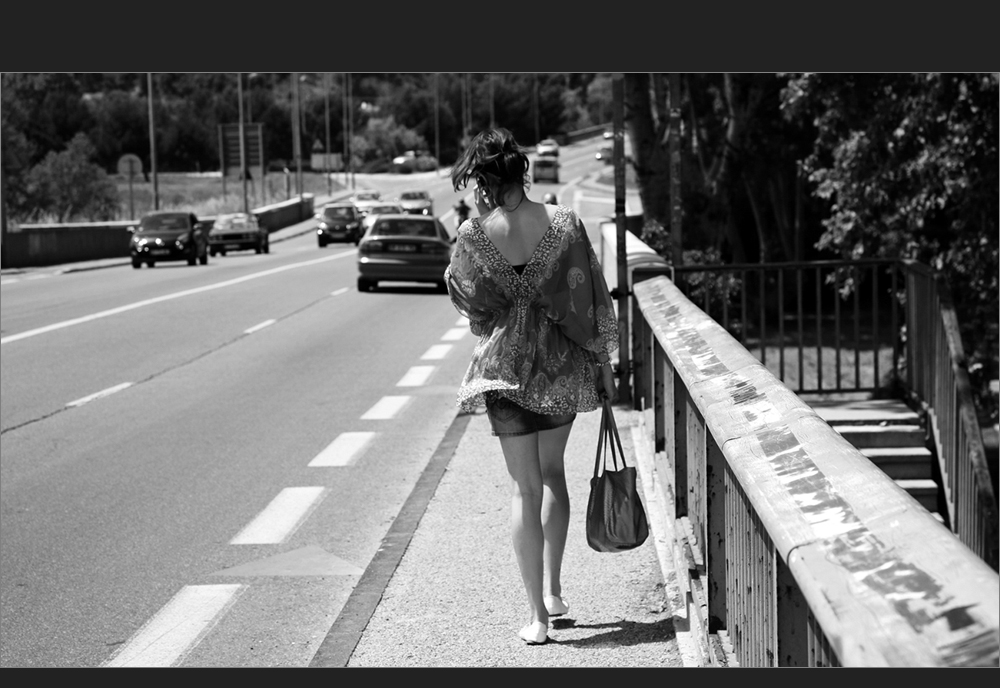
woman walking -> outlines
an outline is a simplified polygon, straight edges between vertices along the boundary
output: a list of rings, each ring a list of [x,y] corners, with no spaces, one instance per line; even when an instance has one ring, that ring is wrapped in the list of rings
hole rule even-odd
[[[528,645],[547,642],[549,619],[569,611],[561,587],[561,567],[571,513],[562,457],[576,414],[600,408],[602,396],[617,397],[610,355],[618,346],[617,317],[603,274],[583,224],[571,207],[535,202],[527,197],[529,160],[508,129],[496,128],[478,134],[452,169],[452,183],[457,192],[475,180],[474,199],[480,215],[461,224],[452,258],[445,275],[451,300],[458,311],[469,319],[472,334],[480,337],[457,398],[463,412],[485,405],[493,435],[498,437],[512,483],[511,524],[513,547],[528,600],[529,622],[518,634]]]

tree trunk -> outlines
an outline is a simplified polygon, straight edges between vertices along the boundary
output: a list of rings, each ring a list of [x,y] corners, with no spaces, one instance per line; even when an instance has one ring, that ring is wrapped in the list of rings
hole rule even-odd
[[[652,97],[650,75],[645,73],[627,73],[624,78],[625,92],[625,118],[632,146],[633,168],[636,174],[645,219],[654,219],[666,228],[670,226],[669,150],[665,143],[665,128],[668,122],[667,118],[660,118],[657,114],[666,112],[666,102],[660,103]],[[657,98],[665,95],[665,89],[657,88]]]

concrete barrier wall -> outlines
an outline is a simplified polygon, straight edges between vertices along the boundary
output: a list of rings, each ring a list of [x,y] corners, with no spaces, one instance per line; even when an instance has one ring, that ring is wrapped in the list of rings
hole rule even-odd
[[[4,268],[15,268],[54,265],[107,258],[126,257],[130,254],[128,246],[131,233],[127,230],[138,223],[134,220],[108,222],[24,225],[9,228],[4,237]],[[251,210],[269,233],[309,219],[314,214],[314,196],[308,193],[293,199]],[[214,216],[198,218],[202,222],[214,221]]]

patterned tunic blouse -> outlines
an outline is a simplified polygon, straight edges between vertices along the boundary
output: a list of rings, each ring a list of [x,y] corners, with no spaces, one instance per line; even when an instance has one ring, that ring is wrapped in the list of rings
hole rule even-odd
[[[557,205],[552,222],[520,275],[486,235],[477,219],[466,220],[459,229],[451,262],[445,273],[449,294],[456,309],[470,321],[471,332],[480,337],[457,397],[462,411],[470,412],[484,403],[485,392],[496,392],[527,409],[542,414],[564,414],[596,410],[600,405],[595,386],[598,375],[596,354],[613,352],[618,346],[617,316],[602,270],[582,223],[571,208]]]

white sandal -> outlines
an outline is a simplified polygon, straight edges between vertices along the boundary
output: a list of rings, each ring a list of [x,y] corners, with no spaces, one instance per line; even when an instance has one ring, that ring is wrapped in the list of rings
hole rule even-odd
[[[550,616],[561,616],[566,614],[569,609],[568,605],[558,596],[545,596],[544,601],[547,611]]]
[[[540,622],[533,622],[520,630],[519,634],[520,638],[530,645],[538,645],[547,643],[547,624]]]

